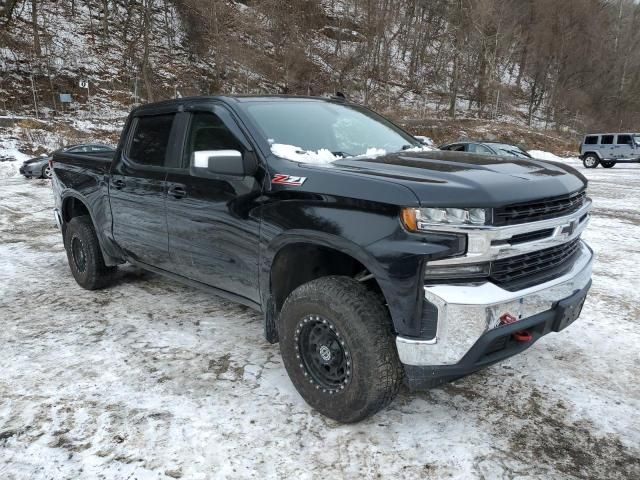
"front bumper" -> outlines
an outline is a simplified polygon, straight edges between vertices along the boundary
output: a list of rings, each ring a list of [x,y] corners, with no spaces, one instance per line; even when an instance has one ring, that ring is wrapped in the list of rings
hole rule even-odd
[[[22,165],[19,169],[20,174],[21,174],[27,177],[40,176],[42,175],[42,169],[43,168],[30,165]]]
[[[505,290],[490,282],[473,285],[447,285],[425,286],[425,299],[435,305],[438,311],[437,333],[433,340],[421,340],[399,336],[395,339],[400,360],[405,366],[422,367],[453,366],[459,364],[483,336],[496,330],[501,330],[507,327],[500,327],[500,319],[505,313],[513,316],[519,320],[508,327],[518,330],[525,329],[525,321],[543,315],[547,321],[554,316],[560,302],[579,292],[586,292],[590,286],[593,257],[593,251],[581,240],[579,253],[571,270],[567,273],[548,282],[518,291],[512,292]],[[543,329],[538,337],[548,333],[551,329]],[[408,372],[416,369],[406,368]]]

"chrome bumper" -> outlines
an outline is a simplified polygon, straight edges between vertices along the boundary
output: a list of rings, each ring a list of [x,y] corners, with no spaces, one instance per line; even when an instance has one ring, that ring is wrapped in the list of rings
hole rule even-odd
[[[395,339],[400,361],[407,365],[423,366],[450,365],[458,363],[482,335],[499,325],[501,315],[508,313],[521,320],[553,308],[554,304],[586,286],[590,282],[593,258],[593,251],[581,240],[580,252],[570,272],[551,281],[515,292],[508,291],[490,282],[473,285],[438,285],[425,287],[425,299],[435,305],[438,311],[438,320],[436,337],[432,340],[417,340],[399,336]]]

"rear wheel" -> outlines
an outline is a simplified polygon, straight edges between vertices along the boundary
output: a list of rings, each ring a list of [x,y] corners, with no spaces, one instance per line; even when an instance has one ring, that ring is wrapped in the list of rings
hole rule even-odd
[[[347,277],[332,276],[314,280],[297,288],[286,300],[279,317],[279,328],[280,348],[285,367],[295,387],[307,403],[323,414],[340,422],[350,423],[359,421],[375,413],[389,404],[397,393],[403,377],[403,372],[394,343],[394,337],[388,312],[377,296],[359,282]]]
[[[604,168],[611,168],[615,166],[616,164],[616,162],[614,161],[602,161],[601,163]]]
[[[588,154],[584,157],[583,161],[583,164],[585,168],[596,168],[600,162],[598,158],[595,154]]]
[[[64,242],[69,264],[72,274],[79,285],[87,290],[93,290],[105,287],[109,284],[117,267],[109,267],[105,265],[96,234],[90,216],[79,216],[71,219],[66,228]]]

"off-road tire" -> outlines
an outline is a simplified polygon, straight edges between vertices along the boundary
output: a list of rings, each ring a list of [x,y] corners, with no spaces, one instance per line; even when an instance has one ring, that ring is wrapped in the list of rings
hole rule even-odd
[[[616,164],[616,162],[614,161],[602,161],[601,164],[603,168],[611,168],[615,166]]]
[[[594,154],[588,154],[584,157],[583,162],[583,164],[585,168],[597,168],[597,167],[600,162],[599,158]]]
[[[73,217],[66,227],[64,243],[71,272],[78,284],[84,289],[91,290],[103,288],[111,282],[117,267],[109,267],[105,265],[98,239],[91,220],[89,216]]]
[[[396,351],[391,321],[387,310],[378,297],[361,283],[349,277],[330,276],[317,279],[302,285],[293,291],[286,300],[278,318],[279,344],[285,367],[294,386],[307,403],[324,415],[342,423],[352,423],[365,419],[388,405],[396,395],[403,380],[403,370]],[[348,364],[345,381],[335,388],[325,388],[313,379],[313,366],[309,367],[300,356],[307,356],[321,349],[317,344],[315,349],[309,347],[302,352],[303,337],[309,321],[324,328],[330,327],[329,333],[334,333],[342,343]]]

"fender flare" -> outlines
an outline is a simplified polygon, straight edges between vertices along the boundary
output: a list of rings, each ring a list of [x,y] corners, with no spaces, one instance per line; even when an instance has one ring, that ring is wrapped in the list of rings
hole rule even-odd
[[[582,156],[583,158],[590,154],[591,154],[595,155],[598,159],[600,161],[604,160],[603,159],[602,155],[597,151],[588,151],[582,154]]]
[[[292,229],[284,232],[272,239],[262,252],[261,269],[262,274],[260,279],[261,289],[263,293],[263,301],[270,297],[271,289],[271,272],[275,259],[280,251],[287,246],[297,243],[302,243],[320,246],[330,248],[350,256],[362,264],[377,279],[384,271],[383,267],[362,247],[351,241],[341,236],[314,230],[298,229]]]
[[[261,253],[260,286],[262,305],[264,311],[276,310],[272,300],[272,294],[271,275],[274,261],[282,249],[292,244],[301,243],[330,248],[353,258],[364,266],[374,277],[387,301],[390,293],[385,287],[385,282],[379,280],[385,278],[386,272],[385,267],[361,246],[348,239],[337,235],[315,230],[299,229],[292,229],[283,232],[271,240]]]

